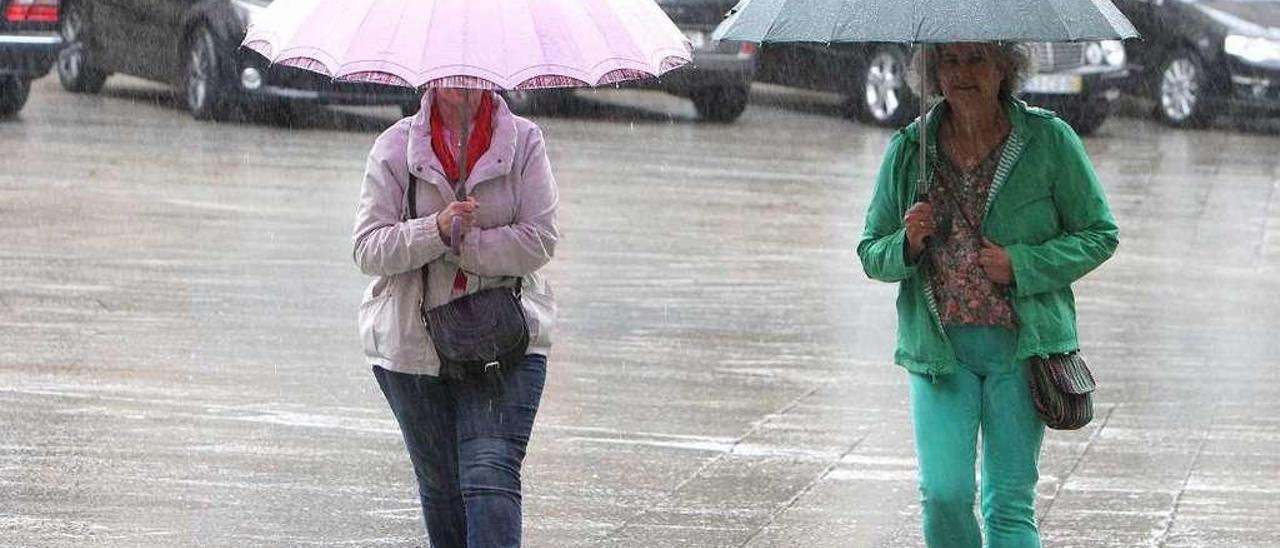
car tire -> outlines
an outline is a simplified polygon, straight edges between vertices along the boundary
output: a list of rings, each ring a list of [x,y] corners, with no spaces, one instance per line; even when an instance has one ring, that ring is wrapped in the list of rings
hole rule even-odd
[[[0,118],[8,118],[16,115],[25,104],[29,95],[30,82],[20,77],[10,75],[8,76],[0,76]]]
[[[710,87],[694,90],[690,97],[699,116],[704,121],[716,123],[731,123],[737,120],[745,110],[749,100],[749,84]]]
[[[102,90],[109,73],[95,67],[90,64],[87,52],[88,26],[85,10],[81,2],[72,2],[66,6],[60,22],[60,33],[64,42],[63,48],[59,53],[56,63],[56,68],[61,85],[69,92],[95,94]]]
[[[233,89],[223,69],[221,55],[218,51],[216,39],[208,27],[202,25],[196,27],[186,38],[185,58],[181,82],[181,90],[186,108],[198,120],[225,120],[232,110],[233,102],[231,95]]]
[[[851,112],[862,122],[884,127],[902,127],[917,117],[919,101],[908,85],[909,53],[899,46],[878,46],[867,56],[865,64],[860,66],[856,84],[850,93]]]
[[[573,98],[573,90],[561,89],[543,89],[539,90],[509,90],[500,92],[512,112],[523,115],[532,115],[536,114],[553,115],[563,114],[569,111],[569,107]]]
[[[1193,52],[1188,49],[1180,49],[1171,54],[1161,63],[1152,86],[1156,118],[1170,126],[1180,128],[1197,128],[1206,126],[1213,116],[1212,108],[1206,101],[1209,89],[1209,79],[1203,61]]]

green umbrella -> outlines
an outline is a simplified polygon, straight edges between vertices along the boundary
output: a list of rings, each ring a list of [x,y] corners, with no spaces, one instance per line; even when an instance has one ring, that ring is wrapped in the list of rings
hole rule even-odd
[[[760,43],[775,42],[891,42],[930,43],[1012,41],[1072,41],[1133,38],[1139,36],[1133,26],[1109,0],[741,0],[713,35],[717,39]]]
[[[759,43],[782,42],[881,42],[922,43],[1043,41],[1050,42],[1137,38],[1139,33],[1110,0],[740,0],[713,34],[713,39]],[[921,193],[925,188],[926,120],[921,121]],[[928,116],[922,100],[922,119]],[[928,97],[928,89],[922,89],[921,97]]]

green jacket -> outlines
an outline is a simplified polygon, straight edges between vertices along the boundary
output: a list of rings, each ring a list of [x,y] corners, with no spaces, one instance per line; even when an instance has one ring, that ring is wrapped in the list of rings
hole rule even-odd
[[[984,236],[1008,251],[1015,277],[1010,293],[1018,324],[1017,357],[1022,359],[1079,349],[1072,283],[1108,260],[1118,245],[1118,229],[1081,140],[1070,127],[1051,112],[1031,107],[1016,99],[1005,103],[1012,129],[996,171],[981,228]],[[939,319],[926,261],[908,264],[906,258],[907,239],[901,218],[915,202],[919,165],[918,121],[893,135],[880,170],[858,252],[864,270],[871,279],[900,283],[897,301],[898,329],[895,362],[910,371],[935,375],[950,374],[957,360]],[[936,143],[937,126],[947,105],[943,102],[930,117],[930,158],[938,159]]]

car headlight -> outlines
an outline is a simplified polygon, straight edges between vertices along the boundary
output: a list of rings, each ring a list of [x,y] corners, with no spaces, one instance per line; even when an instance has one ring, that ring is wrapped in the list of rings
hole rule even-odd
[[[1084,51],[1084,57],[1087,64],[1095,66],[1103,66],[1103,65],[1116,67],[1123,66],[1125,62],[1125,53],[1123,44],[1119,41],[1111,40],[1106,41],[1093,42],[1086,45]]]
[[[1228,35],[1225,40],[1224,51],[1228,54],[1250,62],[1259,62],[1280,61],[1280,41],[1266,38],[1235,35]]]
[[[1112,66],[1121,67],[1125,65],[1127,59],[1124,44],[1118,40],[1107,40],[1099,43],[1103,51],[1106,64]]]
[[[1104,53],[1099,43],[1089,43],[1085,49],[1085,59],[1088,64],[1093,65],[1100,65],[1104,60]]]

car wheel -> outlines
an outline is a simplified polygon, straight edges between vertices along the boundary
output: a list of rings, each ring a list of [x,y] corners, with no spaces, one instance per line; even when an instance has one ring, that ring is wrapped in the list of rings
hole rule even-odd
[[[502,91],[501,94],[511,111],[518,114],[546,114],[551,115],[562,114],[568,111],[572,98],[572,91],[563,89],[542,89],[540,90],[512,90]]]
[[[1206,102],[1208,87],[1208,80],[1204,65],[1197,55],[1187,50],[1182,50],[1174,53],[1161,64],[1154,87],[1155,108],[1158,119],[1171,126],[1184,128],[1201,127],[1207,124],[1212,116],[1211,108]]]
[[[203,120],[221,120],[226,118],[231,109],[230,87],[221,66],[221,59],[212,33],[206,26],[198,26],[187,39],[186,59],[183,74],[182,87],[187,109],[195,118]]]
[[[27,80],[14,76],[0,76],[0,118],[7,118],[16,115],[23,107],[29,95],[30,84]]]
[[[704,88],[695,90],[691,95],[694,106],[702,120],[717,123],[732,123],[744,112],[749,100],[749,85],[730,85]]]
[[[87,20],[80,2],[69,3],[61,18],[60,31],[64,45],[57,58],[56,68],[60,82],[64,89],[76,93],[98,93],[102,88],[109,73],[94,67],[88,61],[86,41],[87,37]]]
[[[901,127],[915,118],[918,114],[918,101],[907,82],[908,61],[906,52],[897,47],[881,46],[875,49],[861,68],[857,86],[852,90],[850,101],[854,104],[853,112],[861,121],[884,127]]]

